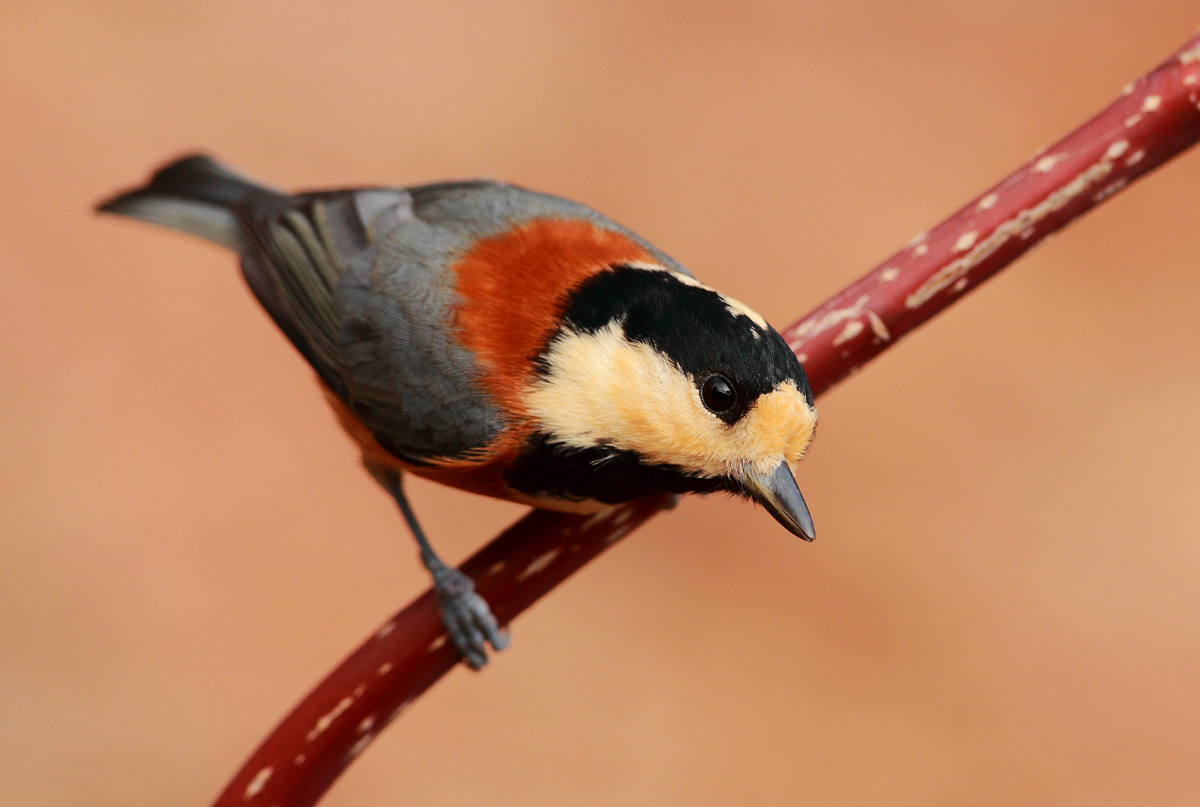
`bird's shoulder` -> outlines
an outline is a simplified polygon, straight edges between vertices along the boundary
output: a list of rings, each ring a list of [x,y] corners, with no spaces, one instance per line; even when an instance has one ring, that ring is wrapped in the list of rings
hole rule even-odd
[[[476,179],[400,187],[366,187],[306,192],[283,199],[251,200],[239,213],[254,245],[243,265],[252,286],[270,287],[258,295],[323,379],[386,448],[416,463],[486,455],[508,426],[535,355],[555,329],[561,299],[585,277],[615,263],[649,261],[686,275],[685,270],[644,239],[588,206],[561,197],[491,180]],[[269,265],[277,281],[263,284],[261,265]]]

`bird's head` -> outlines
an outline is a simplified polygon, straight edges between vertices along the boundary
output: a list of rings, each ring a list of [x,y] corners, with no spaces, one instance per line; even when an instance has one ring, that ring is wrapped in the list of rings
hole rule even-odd
[[[567,296],[560,325],[537,360],[538,372],[524,398],[539,441],[557,458],[575,458],[554,469],[568,495],[614,502],[652,493],[726,490],[760,502],[786,529],[810,541],[814,535],[812,521],[793,475],[813,436],[817,418],[804,370],[781,336],[756,312],[685,275],[648,264],[619,265],[590,277]]]

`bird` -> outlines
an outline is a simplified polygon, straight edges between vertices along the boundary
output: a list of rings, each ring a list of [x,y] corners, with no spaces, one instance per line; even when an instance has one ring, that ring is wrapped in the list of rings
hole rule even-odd
[[[470,668],[478,670],[510,641],[469,577],[440,559],[418,521],[402,486],[409,473],[466,491],[551,510],[589,513],[650,495],[725,492],[760,503],[785,529],[810,542],[816,533],[794,474],[814,435],[818,415],[804,368],[778,332],[750,307],[704,284],[652,243],[581,203],[488,179],[285,193],[258,182],[203,153],[193,153],[158,168],[147,181],[100,202],[96,210],[175,229],[224,246],[239,255],[242,276],[261,306],[309,364],[342,429],[357,443],[364,467],[397,504],[430,574],[446,634]]]

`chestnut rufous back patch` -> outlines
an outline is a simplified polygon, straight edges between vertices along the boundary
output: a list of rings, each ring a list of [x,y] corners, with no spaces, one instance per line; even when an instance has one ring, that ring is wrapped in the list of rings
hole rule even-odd
[[[546,345],[561,320],[561,309],[567,294],[584,279],[614,265],[635,262],[654,262],[647,250],[627,236],[581,220],[537,219],[480,242],[451,268],[457,276],[456,290],[461,300],[454,322],[459,340],[475,356],[484,374],[482,385],[502,411],[525,416],[521,391],[532,378],[532,360]]]

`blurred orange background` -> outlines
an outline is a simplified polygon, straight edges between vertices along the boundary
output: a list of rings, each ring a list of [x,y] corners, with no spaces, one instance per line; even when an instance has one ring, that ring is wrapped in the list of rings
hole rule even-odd
[[[1184,41],[1200,20],[1194,0],[1032,2],[553,2],[368,4],[77,2],[11,3],[0,31],[0,149],[0,448],[0,802],[15,805],[205,805],[280,715],[369,631],[428,584],[393,504],[366,478],[301,362],[244,289],[231,256],[187,237],[91,215],[90,204],[182,150],[202,147],[281,187],[414,182],[485,174],[586,201],[655,241],[703,278],[785,325],[1086,118]],[[1188,155],[1126,191],[822,399],[820,433],[801,476],[820,539],[804,546],[760,511],[722,498],[692,499],[613,549],[516,623],[513,646],[480,675],[457,669],[386,731],[329,794],[326,804],[673,804],[1104,805],[1200,803],[1200,328],[1196,328],[1199,156]],[[446,556],[462,559],[522,510],[413,481],[415,506]]]

